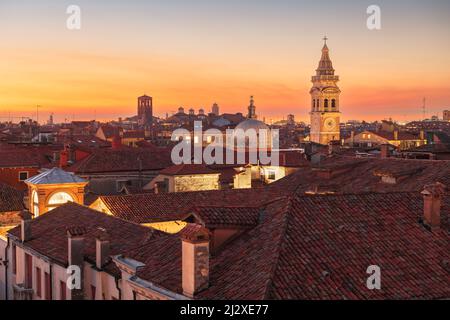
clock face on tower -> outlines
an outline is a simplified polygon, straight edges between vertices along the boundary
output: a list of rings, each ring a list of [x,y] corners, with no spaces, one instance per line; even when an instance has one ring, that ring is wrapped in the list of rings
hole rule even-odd
[[[333,118],[326,118],[324,122],[324,126],[326,130],[331,131],[335,129],[336,125],[336,120]]]

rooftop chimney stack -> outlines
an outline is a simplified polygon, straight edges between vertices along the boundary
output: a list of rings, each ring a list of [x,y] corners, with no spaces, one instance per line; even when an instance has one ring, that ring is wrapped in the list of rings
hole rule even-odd
[[[86,230],[84,227],[72,227],[67,229],[68,243],[68,262],[69,266],[79,266],[81,279],[79,288],[75,288],[71,290],[71,300],[84,300],[84,279],[83,275],[84,263],[84,246]]]
[[[432,230],[440,229],[441,221],[441,204],[443,196],[445,193],[446,186],[441,183],[437,182],[436,183],[425,186],[422,192],[424,202],[423,223]]]
[[[122,139],[120,135],[115,135],[114,137],[113,135],[112,142],[112,149],[116,150],[121,148],[122,144]]]
[[[31,223],[32,217],[31,213],[27,210],[23,210],[20,214],[21,222],[21,239],[22,243],[23,243],[30,240],[32,235],[31,228]]]
[[[390,156],[389,144],[382,144],[380,148],[381,152],[381,158],[384,159],[389,158]]]
[[[110,242],[109,237],[106,231],[107,230],[100,230],[98,235],[96,237],[96,268],[100,270],[102,269],[104,265],[108,262],[110,251]]]
[[[210,239],[208,230],[201,226],[196,224],[189,224],[183,231],[181,236],[182,242],[182,282],[183,294],[188,297],[192,298],[200,291],[208,287],[209,283],[209,251]]]

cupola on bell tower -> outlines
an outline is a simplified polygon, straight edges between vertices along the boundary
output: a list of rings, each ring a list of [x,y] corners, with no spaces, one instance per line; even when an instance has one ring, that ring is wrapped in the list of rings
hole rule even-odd
[[[339,77],[335,73],[329,54],[329,50],[326,41],[328,40],[326,36],[324,39],[324,45],[322,49],[322,56],[315,76],[312,77],[313,88],[310,90],[311,98],[311,122],[310,141],[326,145],[331,141],[340,140],[340,122],[339,97],[341,92],[337,84]]]

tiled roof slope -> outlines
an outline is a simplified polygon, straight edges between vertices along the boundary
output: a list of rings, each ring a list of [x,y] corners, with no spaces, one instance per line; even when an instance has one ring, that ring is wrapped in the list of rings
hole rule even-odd
[[[449,275],[450,247],[448,232],[443,229],[433,233],[425,229],[417,220],[423,209],[423,200],[420,193],[406,193],[317,196],[298,196],[273,202],[267,206],[263,218],[256,227],[246,232],[211,257],[210,264],[210,286],[195,297],[199,299],[420,299],[441,299],[450,297]],[[146,264],[144,268],[138,272],[138,276],[172,291],[181,293],[181,241],[177,235],[152,240],[147,244],[125,254]],[[380,266],[382,274],[382,290],[370,290],[366,288],[367,268],[372,265]],[[448,195],[444,200],[443,214],[449,217],[450,203]]]
[[[207,228],[218,228],[222,226],[231,227],[229,226],[240,227],[252,227],[257,225],[260,217],[261,211],[260,207],[253,207],[231,206],[226,207],[222,206],[198,206],[188,211],[195,215],[202,223]]]
[[[339,156],[330,156],[320,164],[310,168],[306,167],[268,186],[270,188],[302,193],[313,190],[317,187],[324,190],[330,189],[338,193],[383,192],[416,191],[421,191],[424,186],[431,183],[440,182],[450,187],[450,161],[407,160],[405,159],[359,159],[351,157]],[[382,183],[379,173],[395,176],[399,178],[396,184]],[[327,177],[321,176],[320,171],[329,171],[332,177]]]
[[[115,216],[119,218],[137,223],[148,223],[175,220],[183,218],[190,209],[196,206],[228,206],[232,205],[247,206],[258,206],[280,196],[280,190],[265,190],[243,189],[241,190],[226,190],[176,193],[144,194],[112,196],[103,196],[99,197],[111,212]]]
[[[95,150],[91,155],[69,167],[68,170],[72,171],[79,174],[95,173],[116,172],[136,171],[143,170],[160,170],[172,165],[173,165],[170,158],[170,152],[164,149],[166,152],[160,152],[156,150],[149,150],[149,148],[134,148],[125,147],[118,149],[105,149]]]
[[[17,190],[5,184],[0,182],[0,212],[11,212],[20,211],[24,209],[23,198],[24,194],[20,191]]]

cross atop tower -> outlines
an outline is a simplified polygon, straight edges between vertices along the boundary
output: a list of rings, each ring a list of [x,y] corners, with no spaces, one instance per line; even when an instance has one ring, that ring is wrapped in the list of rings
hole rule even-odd
[[[324,36],[323,41],[324,39],[324,41],[325,46],[328,39],[327,36]]]

